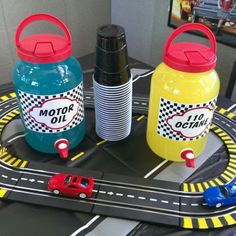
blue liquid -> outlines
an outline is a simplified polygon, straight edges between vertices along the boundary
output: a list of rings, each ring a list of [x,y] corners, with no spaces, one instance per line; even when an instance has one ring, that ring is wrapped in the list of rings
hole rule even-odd
[[[25,125],[22,113],[22,110],[19,101],[20,101],[19,96],[18,90],[28,93],[36,95],[49,95],[62,93],[72,89],[78,86],[81,82],[83,78],[82,70],[80,65],[77,60],[73,57],[69,57],[68,59],[59,62],[47,64],[36,64],[30,63],[20,60],[16,64],[14,68],[13,75],[14,85],[16,93],[21,114],[21,117],[24,124],[25,132],[26,136],[25,137],[26,141],[35,149],[41,152],[50,153],[55,153],[59,152],[55,149],[54,145],[57,140],[63,138],[69,140],[69,149],[71,149],[78,145],[81,142],[85,135],[85,118],[75,127],[65,131],[56,133],[41,133],[30,130]]]

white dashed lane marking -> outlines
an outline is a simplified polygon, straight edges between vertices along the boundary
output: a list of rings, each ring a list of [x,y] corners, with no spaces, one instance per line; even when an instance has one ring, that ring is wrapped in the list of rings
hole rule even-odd
[[[139,196],[138,199],[145,200],[146,200],[146,197]]]
[[[163,200],[160,201],[163,203],[169,203],[169,201]]]
[[[158,199],[154,198],[149,198],[142,196],[137,196],[129,194],[125,195],[121,193],[116,193],[103,191],[93,190],[93,192],[98,192],[103,194],[114,195],[121,197],[125,197],[134,199],[147,200],[153,202],[158,202]],[[174,202],[170,202],[166,200],[161,200],[160,198],[160,202],[166,204],[172,204],[178,206],[180,205],[185,206],[190,205],[194,207],[197,206],[201,205],[200,204],[196,203],[188,203],[190,204],[184,203]],[[202,203],[202,205],[207,205],[206,203]]]
[[[150,198],[150,201],[152,201],[156,202],[157,200],[158,199]]]
[[[98,192],[104,194],[112,195],[115,194],[117,196],[123,197],[125,195],[121,193],[116,193],[103,191],[99,191],[94,189],[93,192]],[[42,184],[46,182],[42,180],[28,179],[23,177],[19,179],[23,181],[28,181],[32,183],[35,182],[40,183]],[[129,194],[125,196],[129,198],[137,198],[141,200],[146,200],[147,198],[143,196],[137,196]],[[171,202],[170,204],[177,205],[187,206],[187,203],[185,203]],[[157,202],[159,200],[155,198],[149,198],[148,200],[153,202]],[[169,201],[165,200],[161,200],[161,203],[169,204],[169,203]],[[197,203],[192,203],[189,205],[194,206],[199,206],[199,204]],[[2,174],[1,177],[6,179],[10,178],[7,176]],[[17,178],[11,178],[11,180],[15,181],[19,181],[18,180]],[[207,205],[207,203],[202,203],[203,206]]]
[[[181,204],[177,202],[173,202],[173,205],[179,205]]]
[[[21,179],[20,177],[20,180],[34,182],[36,181],[34,179],[30,179],[22,177]],[[46,182],[42,180],[41,180],[37,180],[37,183],[41,183],[42,184]],[[1,175],[2,178],[8,179],[9,177],[5,175]],[[15,178],[9,178],[14,181],[18,181],[19,179]]]
[[[16,181],[17,181],[19,180],[15,178],[11,178],[11,180]]]
[[[99,191],[99,193],[106,194],[106,192],[104,191]]]

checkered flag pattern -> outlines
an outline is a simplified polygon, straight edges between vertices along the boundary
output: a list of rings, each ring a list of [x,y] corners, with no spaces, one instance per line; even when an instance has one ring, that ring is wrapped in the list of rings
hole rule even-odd
[[[190,109],[201,107],[207,107],[214,110],[215,108],[217,98],[214,99],[206,103],[196,104],[184,104],[173,102],[163,98],[161,98],[160,101],[160,107],[158,119],[157,132],[160,135],[169,139],[176,140],[184,141],[188,140],[195,140],[200,138],[204,136],[208,133],[210,128],[210,124],[208,125],[202,134],[196,137],[191,138],[187,138],[182,136],[181,133],[178,133],[171,129],[170,127],[167,123],[167,119],[172,116],[175,115],[180,115],[184,113]]]
[[[82,120],[83,122],[84,116],[83,95],[83,83],[81,82],[78,86],[66,92],[58,94],[48,95],[37,95],[26,93],[20,90],[18,90],[19,97],[22,113],[25,126],[29,129],[36,132],[43,133],[56,133],[65,131],[75,127],[75,126],[79,125]],[[46,101],[51,99],[55,99],[57,98],[68,98],[72,100],[76,100],[79,101],[80,106],[78,111],[76,115],[73,119],[68,126],[58,129],[51,129],[45,125],[37,122],[31,117],[29,112],[32,107],[39,106],[45,102]]]

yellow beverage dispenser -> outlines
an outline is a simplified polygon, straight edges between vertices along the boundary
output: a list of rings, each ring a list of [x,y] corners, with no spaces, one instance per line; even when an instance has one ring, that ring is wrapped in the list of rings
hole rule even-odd
[[[185,161],[187,167],[195,167],[194,160],[203,150],[206,143],[207,136],[211,124],[219,90],[219,77],[214,69],[216,65],[216,41],[212,32],[204,25],[197,23],[190,23],[178,27],[169,37],[165,45],[163,58],[163,62],[156,68],[152,77],[151,84],[147,129],[147,142],[152,151],[162,158],[173,161],[180,162]],[[200,31],[205,34],[210,42],[210,47],[194,42],[173,42],[181,33],[192,30]]]

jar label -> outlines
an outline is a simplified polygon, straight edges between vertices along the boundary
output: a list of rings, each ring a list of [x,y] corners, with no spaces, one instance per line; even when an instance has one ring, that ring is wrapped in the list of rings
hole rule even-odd
[[[62,132],[73,128],[78,125],[82,122],[84,118],[83,95],[83,86],[82,81],[78,86],[66,92],[58,94],[48,95],[39,95],[31,94],[18,90],[20,103],[23,115],[24,122],[26,127],[31,130],[36,132],[43,133],[53,133]]]
[[[158,119],[157,132],[160,135],[169,139],[176,140],[181,140],[185,141],[198,139],[206,135],[209,131],[209,130],[213,116],[214,111],[216,102],[216,98],[208,102],[199,104],[188,104],[178,103],[168,100],[164,98],[160,98],[160,106]]]

